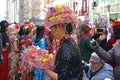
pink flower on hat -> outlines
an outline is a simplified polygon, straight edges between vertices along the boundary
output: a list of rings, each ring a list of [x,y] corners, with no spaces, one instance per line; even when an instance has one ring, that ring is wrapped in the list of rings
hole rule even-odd
[[[8,26],[8,27],[10,34],[14,34],[18,33],[20,29],[20,26],[17,22],[16,24],[13,23]]]
[[[16,29],[20,29],[20,25],[17,23],[15,26]]]

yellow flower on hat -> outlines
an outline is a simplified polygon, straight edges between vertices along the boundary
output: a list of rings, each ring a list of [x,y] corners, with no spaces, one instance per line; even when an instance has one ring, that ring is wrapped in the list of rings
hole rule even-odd
[[[49,58],[52,59],[54,58],[54,55],[53,54],[49,54]]]
[[[56,10],[61,10],[62,9],[62,5],[56,5]]]
[[[44,63],[45,63],[49,60],[46,58],[45,58],[41,61]]]

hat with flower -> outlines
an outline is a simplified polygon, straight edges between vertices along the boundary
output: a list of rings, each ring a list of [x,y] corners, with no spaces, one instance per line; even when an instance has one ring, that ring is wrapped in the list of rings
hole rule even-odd
[[[8,27],[10,34],[14,34],[18,33],[20,29],[20,25],[17,23],[13,23],[8,26]]]
[[[113,29],[118,26],[120,26],[120,19],[115,18],[113,22],[112,23],[112,27]]]
[[[107,28],[108,27],[108,23],[107,18],[99,14],[98,13],[97,17],[94,18],[93,26],[96,28]]]
[[[50,27],[57,24],[61,24],[62,22],[62,24],[67,23],[71,23],[73,27],[74,26],[75,26],[77,22],[77,18],[73,12],[68,6],[61,5],[57,5],[54,7],[50,7],[49,11],[48,11],[44,21],[44,25],[49,28]]]
[[[29,22],[24,22],[23,26],[24,25],[26,27],[28,27],[31,31],[35,26],[33,23]]]
[[[109,32],[107,31],[108,25],[108,21],[106,17],[99,14],[98,13],[97,17],[94,18],[93,26],[95,27],[95,30],[97,34],[104,33],[102,34],[107,34]]]
[[[120,19],[115,18],[112,22],[113,34],[114,34],[113,38],[111,38],[108,42],[109,45],[114,45],[112,44],[116,43],[117,40],[120,39]]]

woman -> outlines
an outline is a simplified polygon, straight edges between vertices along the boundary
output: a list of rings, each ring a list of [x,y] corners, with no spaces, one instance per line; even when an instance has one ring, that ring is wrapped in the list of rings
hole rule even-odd
[[[82,68],[81,55],[78,48],[77,47],[77,46],[74,41],[70,36],[70,35],[72,32],[74,26],[75,26],[77,18],[76,20],[76,18],[72,11],[66,6],[58,5],[55,7],[51,7],[50,10],[47,15],[45,19],[45,22],[46,26],[50,29],[54,39],[56,39],[60,41],[61,43],[56,55],[55,62],[55,69],[54,67],[53,71],[48,69],[44,70],[43,71],[53,80],[82,80]],[[53,13],[55,14],[52,14]]]
[[[0,63],[1,65],[3,61],[2,50],[2,34],[0,32]]]
[[[23,61],[21,59],[21,55],[24,55],[21,53],[23,53],[25,49],[26,49],[32,45],[32,35],[33,37],[32,32],[32,31],[34,27],[30,24],[32,23],[26,22],[25,22],[23,26],[22,25],[19,32],[20,38],[20,50],[21,54],[20,52],[20,58],[18,64],[18,73],[17,80],[21,79],[26,80],[33,80],[33,66],[31,66],[28,68],[27,69],[25,65],[23,65]]]
[[[92,28],[87,24],[82,24],[80,27],[80,33],[78,37],[78,46],[80,49],[81,54],[82,58],[82,60],[88,63],[89,63],[89,61],[91,54],[93,51],[90,46],[90,41],[92,38],[94,34],[94,29]]]
[[[44,27],[39,25],[36,25],[37,29],[36,27],[36,34],[34,38],[33,39],[34,41],[33,42],[35,46],[39,46],[41,50],[42,49],[47,49],[46,43],[46,39],[44,35]],[[34,67],[34,70],[35,80],[47,80],[45,79],[49,80],[45,74],[43,74],[42,70],[36,67]]]
[[[8,56],[10,52],[9,49],[10,45],[9,44],[9,39],[6,33],[6,31],[8,27],[9,23],[5,20],[2,20],[0,23],[0,32],[2,36],[2,51],[3,59],[4,59],[1,65],[0,66],[0,72],[1,70],[0,76],[0,80],[8,80]]]
[[[94,40],[92,41],[91,42],[92,49],[96,52],[97,52],[98,55],[107,62],[111,62],[114,61],[117,65],[114,69],[114,78],[115,80],[119,80],[120,78],[120,59],[119,61],[120,55],[120,20],[115,19],[112,25],[113,29],[114,38],[111,39],[111,43],[113,44],[113,48],[111,49],[107,52],[98,45]]]
[[[17,70],[18,66],[17,66],[19,58],[20,51],[19,48],[19,44],[18,33],[20,29],[20,25],[15,23],[16,24],[10,24],[8,27],[8,29],[10,33],[9,39],[10,41],[10,46],[11,44],[10,48],[11,46],[11,51],[8,57],[9,61],[9,80],[15,80],[17,76]]]

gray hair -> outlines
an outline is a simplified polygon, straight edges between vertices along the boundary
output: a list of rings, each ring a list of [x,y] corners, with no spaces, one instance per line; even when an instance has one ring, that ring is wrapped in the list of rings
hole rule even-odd
[[[104,64],[106,62],[98,56],[96,52],[94,52],[90,55],[92,56],[99,59],[100,62]]]

